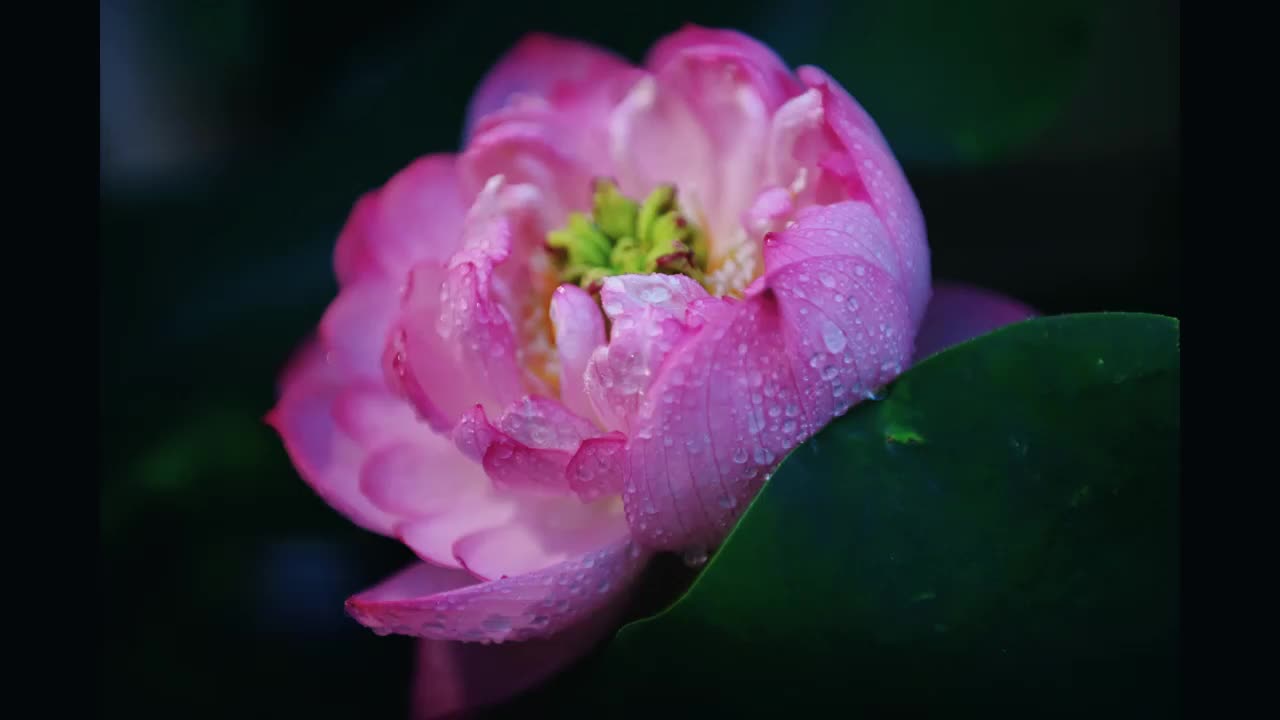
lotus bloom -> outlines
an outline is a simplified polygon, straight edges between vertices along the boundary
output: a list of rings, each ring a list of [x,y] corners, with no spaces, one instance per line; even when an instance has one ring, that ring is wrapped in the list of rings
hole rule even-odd
[[[281,400],[270,416],[301,474],[321,496],[360,526],[403,541],[423,561],[348,601],[349,613],[372,629],[445,641],[500,642],[555,637],[598,638],[582,628],[606,623],[652,552],[677,551],[697,559],[721,541],[784,454],[908,367],[931,294],[929,255],[921,212],[900,167],[872,119],[834,80],[813,66],[791,71],[769,49],[739,33],[688,27],[658,42],[641,68],[585,44],[539,35],[527,37],[491,70],[470,105],[464,151],[421,158],[357,202],[334,252],[340,293],[285,374]],[[440,645],[423,644],[423,667],[439,668]]]

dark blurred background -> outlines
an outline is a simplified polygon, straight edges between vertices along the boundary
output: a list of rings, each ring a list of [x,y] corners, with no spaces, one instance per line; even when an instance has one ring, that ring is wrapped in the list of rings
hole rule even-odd
[[[343,599],[411,559],[396,543],[360,531],[325,506],[300,480],[262,417],[273,403],[276,373],[336,292],[329,259],[338,232],[354,200],[421,154],[456,149],[468,95],[491,64],[525,32],[536,29],[589,39],[639,62],[650,43],[687,21],[740,29],[771,45],[790,65],[819,64],[845,85],[875,117],[907,171],[926,215],[937,278],[969,281],[1017,295],[1048,313],[1126,309],[1179,315],[1179,3],[1161,0],[1004,2],[804,0],[688,0],[675,6],[577,1],[497,5],[480,2],[365,2],[100,0],[100,167],[102,467],[101,516],[107,650],[102,695],[108,717],[405,717],[412,641],[376,637],[343,615]]]

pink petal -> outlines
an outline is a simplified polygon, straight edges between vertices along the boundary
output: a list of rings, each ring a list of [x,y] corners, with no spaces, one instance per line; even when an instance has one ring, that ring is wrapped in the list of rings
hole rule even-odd
[[[356,383],[344,386],[338,393],[331,408],[336,427],[347,436],[366,448],[378,448],[398,443],[425,439],[429,442],[433,439],[432,435],[417,419],[412,410],[403,400],[392,395],[381,385]]]
[[[469,571],[478,577],[492,579],[538,571],[628,536],[628,529],[619,503],[614,499],[585,504],[573,497],[536,497],[526,496],[521,498],[516,515],[504,524],[475,532],[458,540],[453,549],[455,555]]]
[[[429,258],[441,261],[448,258],[461,243],[461,230],[465,209],[454,166],[454,157],[447,155],[428,155],[417,160],[395,175],[379,189],[368,193],[357,202],[339,238],[335,252],[335,269],[343,287],[359,278],[377,275],[398,286],[404,274],[417,262]]]
[[[631,532],[645,545],[663,550],[713,546],[723,538],[774,466],[792,449],[873,390],[893,378],[909,362],[913,331],[902,285],[878,263],[876,249],[890,240],[866,204],[849,202],[805,212],[791,229],[768,236],[765,250],[768,275],[740,302],[708,298],[689,308],[690,337],[672,352],[632,421],[624,497]]]
[[[335,273],[341,288],[361,277],[380,274],[380,270],[370,251],[367,229],[371,223],[370,217],[376,212],[376,193],[368,192],[356,201],[336,242],[333,260]]]
[[[788,100],[773,115],[764,149],[765,163],[764,177],[767,188],[780,187],[786,189],[795,208],[813,204],[829,204],[848,199],[844,178],[835,174],[830,167],[824,167],[823,162],[835,153],[843,151],[838,139],[827,129],[821,90],[811,89]]]
[[[515,361],[516,343],[511,320],[491,289],[492,265],[485,262],[465,261],[451,268],[444,284],[441,314],[436,329],[454,354],[455,366],[464,369],[474,384],[489,387],[498,402],[510,402],[522,394],[520,370]],[[449,382],[451,378],[432,378],[436,382]]]
[[[498,527],[510,521],[516,511],[516,503],[510,498],[501,498],[490,490],[466,501],[451,505],[444,512],[398,524],[395,535],[422,559],[441,567],[462,568],[462,564],[454,554],[454,546],[459,539],[486,529]],[[483,474],[479,465],[474,465],[476,472]],[[484,483],[489,484],[487,476]]]
[[[378,601],[389,602],[433,595],[475,586],[481,583],[475,577],[465,571],[440,567],[428,564],[417,563],[407,567],[376,586],[348,600],[346,605],[350,606],[356,598],[376,593]]]
[[[440,313],[433,327],[412,323],[406,328],[412,345],[414,334],[438,333],[440,341],[435,346],[446,351],[460,376],[416,377],[418,383],[430,397],[436,384],[460,381],[471,388],[484,388],[486,393],[471,400],[507,405],[525,395],[527,378],[517,360],[517,344],[511,312],[504,304],[503,284],[495,269],[510,258],[514,220],[500,206],[501,181],[490,184],[469,213],[464,245],[450,260],[440,295]]]
[[[370,455],[361,468],[360,489],[377,507],[400,517],[411,518],[426,516],[446,511],[482,491],[487,480],[477,467],[460,453],[447,439],[432,433],[424,425],[418,438],[384,447]]]
[[[594,424],[576,415],[558,402],[547,398],[532,396],[510,406],[495,425],[490,423],[481,407],[477,407],[465,415],[453,433],[455,441],[464,455],[481,461],[486,472],[498,487],[562,494],[570,492],[566,470],[569,463],[582,441],[597,434]]]
[[[1037,316],[1036,311],[1018,301],[990,291],[958,284],[938,284],[933,287],[933,295],[916,339],[915,359],[918,361],[934,353],[1010,324]]]
[[[599,613],[621,600],[649,557],[627,539],[621,540],[535,572],[453,589],[435,579],[444,570],[428,565],[417,565],[346,601],[348,612],[361,623],[377,631],[437,639],[500,642],[549,637]],[[447,575],[451,582],[461,582],[459,575]]]
[[[930,264],[924,220],[917,201],[898,162],[869,116],[843,88],[820,70],[805,67],[797,72],[807,86],[817,89],[822,94],[822,109],[826,128],[839,142],[846,156],[825,164],[827,169],[843,176],[847,190],[853,199],[865,199],[874,209],[893,240],[901,271],[899,275],[908,301],[913,324],[918,325],[924,315],[930,292]]]
[[[641,313],[650,308],[669,316],[682,317],[689,303],[708,296],[704,288],[690,277],[682,275],[648,274],[644,275],[622,275],[606,278],[603,283],[600,296],[603,309],[612,321],[616,322]]]
[[[622,603],[614,603],[549,638],[497,645],[487,645],[436,640],[419,640],[412,703],[414,720],[427,720],[477,711],[508,700],[516,695],[539,685],[567,668],[605,640],[621,619]]]
[[[507,408],[498,423],[498,428],[512,440],[535,448],[554,449],[569,451],[576,450],[581,441],[597,434],[595,425],[575,414],[558,401],[538,396],[528,396]]]
[[[894,278],[880,268],[855,256],[827,256],[801,261],[770,274],[770,284],[777,298],[793,377],[802,391],[801,402],[808,420],[805,438],[848,410],[850,406],[897,376],[909,363],[914,332],[903,291]]]
[[[560,361],[560,398],[569,409],[582,417],[591,418],[595,415],[586,391],[585,380],[586,369],[592,353],[606,342],[603,317],[594,299],[578,286],[566,284],[557,288],[552,298],[550,316],[554,329],[556,346]]]
[[[583,502],[592,502],[607,496],[620,494],[623,489],[623,475],[626,470],[626,436],[618,432],[584,440],[565,471],[571,488]]]
[[[381,356],[399,310],[400,301],[397,287],[380,276],[371,276],[344,286],[335,300],[330,304],[320,322],[320,337],[326,348],[333,353],[333,360],[344,371],[352,376],[374,381],[382,379]]]
[[[856,257],[878,267],[891,277],[900,288],[905,285],[905,278],[899,265],[894,243],[872,207],[865,202],[847,201],[838,204],[808,207],[797,214],[794,225],[782,232],[767,235],[764,242],[766,267],[771,274],[797,262],[827,256],[841,256]]]
[[[839,98],[840,111],[847,125],[860,131],[888,149],[889,144],[870,115],[843,87],[820,68],[806,65],[798,67],[796,73],[804,87],[827,89],[843,97]]]
[[[687,335],[684,320],[689,302],[709,296],[700,285],[684,275],[617,275],[604,280],[601,292],[602,307],[613,323],[609,344],[593,353],[586,375],[586,390],[598,417],[610,429],[628,430],[633,416],[667,355]]]
[[[476,405],[462,415],[451,434],[455,443],[463,455],[478,463],[482,462],[484,455],[497,437],[499,432],[489,421],[482,405]]]
[[[559,495],[569,492],[567,469],[573,456],[571,452],[533,448],[500,435],[488,449],[482,461],[484,469],[497,487],[515,489]]]
[[[771,186],[761,191],[744,215],[743,224],[753,237],[762,237],[766,233],[783,229],[785,221],[791,217],[795,210],[792,194],[785,189],[777,186]]]
[[[590,44],[540,33],[529,33],[518,43],[487,73],[469,104],[467,115],[468,137],[481,118],[504,107],[516,95],[552,101],[585,89],[597,87],[607,78],[630,69],[630,65],[620,57]]]
[[[335,420],[335,404],[347,383],[344,375],[325,360],[325,352],[317,342],[309,345],[292,365],[283,382],[284,389],[279,401],[266,417],[266,422],[280,434],[287,451],[302,477],[327,503],[362,527],[389,536],[397,518],[373,505],[360,491],[358,485],[360,468],[368,455],[368,448],[343,432]]]
[[[440,316],[440,295],[446,272],[443,266],[429,260],[415,266],[409,275],[398,318],[389,334],[389,339],[383,355],[383,366],[388,385],[410,402],[422,418],[438,432],[449,432],[460,415],[477,402],[488,398],[485,388],[459,367],[452,348],[437,332],[436,323]]]
[[[711,62],[738,66],[750,78],[752,86],[771,110],[787,99],[803,90],[784,62],[768,47],[748,36],[733,30],[713,29],[687,24],[678,31],[659,40],[650,51],[646,60],[646,66],[656,73],[682,57],[694,57]]]
[[[592,177],[604,169],[590,162],[592,158],[576,153],[566,137],[575,130],[564,126],[552,112],[548,112],[490,125],[472,139],[460,160],[460,169],[464,184],[470,192],[478,192],[492,178],[500,176],[508,183],[530,185],[541,193],[539,208],[543,215],[544,231],[563,224],[569,211],[589,207]]]

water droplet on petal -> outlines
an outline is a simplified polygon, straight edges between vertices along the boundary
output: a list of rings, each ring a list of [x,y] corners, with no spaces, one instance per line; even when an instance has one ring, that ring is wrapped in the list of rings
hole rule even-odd
[[[691,568],[699,568],[706,564],[708,557],[707,549],[703,546],[693,546],[684,550],[683,557],[684,564]]]
[[[836,324],[829,320],[825,320],[821,328],[823,342],[829,352],[833,353],[839,353],[847,346],[847,339],[844,333]]]
[[[512,624],[509,617],[494,614],[489,616],[482,621],[482,627],[492,632],[499,632],[509,630]]]
[[[656,304],[665,302],[671,298],[671,293],[664,285],[653,285],[644,288],[640,291],[639,295],[642,300],[651,304]]]

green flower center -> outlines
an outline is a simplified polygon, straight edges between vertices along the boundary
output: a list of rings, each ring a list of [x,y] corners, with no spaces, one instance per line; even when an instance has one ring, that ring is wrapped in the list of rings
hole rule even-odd
[[[560,282],[573,282],[590,291],[598,290],[603,278],[616,275],[654,273],[685,274],[703,283],[707,269],[708,242],[705,234],[683,216],[676,199],[676,188],[671,185],[661,185],[639,204],[621,194],[613,180],[597,179],[594,183],[592,214],[571,213],[566,227],[548,233],[547,242],[553,253]]]

